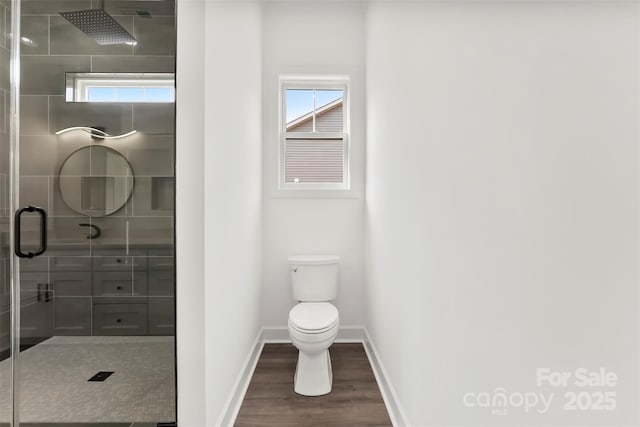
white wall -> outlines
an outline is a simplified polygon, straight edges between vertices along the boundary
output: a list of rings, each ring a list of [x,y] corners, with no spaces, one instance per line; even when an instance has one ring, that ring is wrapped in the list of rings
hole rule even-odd
[[[341,325],[362,325],[364,321],[363,219],[364,215],[364,106],[365,98],[364,87],[365,19],[363,4],[356,2],[283,2],[266,2],[263,11],[262,46],[263,50],[263,99],[264,203],[263,280],[262,319],[265,326],[286,327],[288,312],[293,305],[286,261],[288,255],[303,253],[336,253],[341,256],[341,282],[336,303],[340,311]],[[348,74],[351,78],[351,141],[352,159],[351,170],[353,190],[344,197],[321,198],[288,197],[277,191],[278,163],[278,77],[282,74]]]
[[[176,111],[176,266],[177,284],[176,288],[177,396],[177,412],[179,425],[187,427],[205,426],[206,390],[205,378],[202,374],[205,366],[205,314],[204,235],[202,231],[204,220],[204,96],[202,89],[205,81],[204,48],[205,23],[204,16],[205,4],[203,0],[179,0],[177,4]]]
[[[207,425],[217,418],[223,403],[227,399],[260,327],[261,251],[262,192],[261,171],[261,87],[260,6],[252,2],[240,3],[229,2],[207,3],[206,19],[207,25],[205,70],[207,81],[205,88],[205,205],[205,274],[207,381]]]
[[[638,6],[636,2],[451,2],[376,3],[369,9],[367,39],[367,326],[412,426],[438,425],[595,424],[614,426],[638,424],[638,159],[639,69]],[[564,392],[578,389],[537,389],[535,377],[537,367],[566,369],[606,367],[619,375],[616,411],[563,411]],[[550,413],[541,415],[512,408],[507,416],[494,416],[488,408],[467,408],[461,403],[464,392],[491,392],[499,386],[511,392],[556,392]]]
[[[261,161],[261,87],[260,6],[252,2],[206,2],[183,0],[178,2],[179,50],[178,61],[177,192],[178,278],[178,404],[179,426],[198,427],[215,426],[260,328],[262,182]]]

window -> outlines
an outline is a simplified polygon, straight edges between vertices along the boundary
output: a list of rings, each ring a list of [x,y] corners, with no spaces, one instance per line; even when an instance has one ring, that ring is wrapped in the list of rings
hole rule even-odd
[[[306,76],[281,78],[280,159],[280,189],[307,189],[311,190],[332,189],[349,189],[348,134],[348,79],[339,77],[310,77]]]
[[[119,102],[142,103],[175,103],[175,78],[173,73],[67,73],[66,80],[66,102]]]

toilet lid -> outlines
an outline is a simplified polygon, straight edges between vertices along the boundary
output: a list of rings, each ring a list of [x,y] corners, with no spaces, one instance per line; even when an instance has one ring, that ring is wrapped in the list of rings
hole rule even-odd
[[[289,314],[289,322],[298,329],[305,331],[317,331],[326,329],[335,325],[338,321],[338,311],[335,306],[327,302],[308,302],[298,304],[292,308]]]

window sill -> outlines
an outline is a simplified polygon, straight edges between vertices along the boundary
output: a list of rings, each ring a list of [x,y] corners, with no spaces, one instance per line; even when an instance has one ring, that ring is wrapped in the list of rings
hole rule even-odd
[[[269,199],[359,199],[363,197],[362,193],[353,189],[275,189],[268,194]]]

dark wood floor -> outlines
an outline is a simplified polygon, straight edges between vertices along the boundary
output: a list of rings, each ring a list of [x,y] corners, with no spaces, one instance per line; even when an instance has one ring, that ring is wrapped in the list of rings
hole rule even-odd
[[[306,397],[295,394],[293,390],[293,381],[298,351],[292,344],[266,344],[261,355],[235,424],[236,427],[254,427],[267,426],[290,427],[367,426],[392,426],[391,422],[362,344],[334,344],[330,349],[333,371],[333,386],[331,394],[315,397]]]

